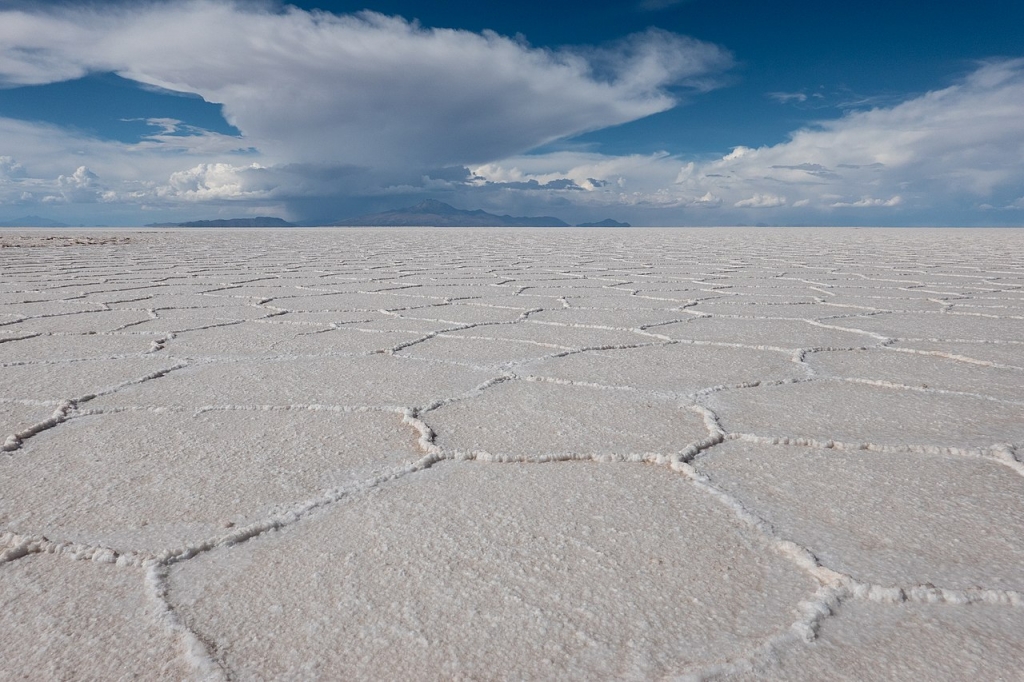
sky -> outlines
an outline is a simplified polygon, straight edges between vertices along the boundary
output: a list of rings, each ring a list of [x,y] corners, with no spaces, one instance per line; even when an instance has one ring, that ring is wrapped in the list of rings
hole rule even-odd
[[[268,215],[304,224],[321,224],[434,199],[465,209],[524,215],[554,215],[573,223],[611,218],[637,225],[1024,225],[1024,3],[1019,0],[934,1],[652,0],[491,3],[472,1],[295,2],[202,0],[179,2],[63,2],[0,0],[0,223],[32,214],[74,225],[126,225]]]

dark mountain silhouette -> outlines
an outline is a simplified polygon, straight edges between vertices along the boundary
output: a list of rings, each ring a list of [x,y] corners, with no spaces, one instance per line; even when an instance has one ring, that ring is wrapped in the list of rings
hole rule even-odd
[[[70,226],[63,223],[43,218],[35,215],[31,215],[4,222],[0,222],[0,227],[50,227],[61,228]]]
[[[577,227],[616,227],[620,228],[631,227],[630,223],[616,221],[609,218],[598,222],[584,223],[577,225]]]
[[[175,223],[154,223],[145,226],[147,227],[249,227],[294,227],[294,224],[275,217],[260,216],[262,217],[246,218],[203,220]]]
[[[568,227],[567,223],[557,218],[549,216],[529,217],[500,216],[481,210],[468,211],[455,208],[448,204],[435,200],[427,200],[414,206],[379,213],[360,216],[331,224],[337,226],[420,226],[443,227]]]

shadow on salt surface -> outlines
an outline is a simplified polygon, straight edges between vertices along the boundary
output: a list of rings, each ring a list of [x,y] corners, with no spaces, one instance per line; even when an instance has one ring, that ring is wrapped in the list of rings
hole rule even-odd
[[[579,457],[636,457],[657,452],[662,460],[709,436],[702,415],[675,400],[642,396],[630,391],[560,384],[543,381],[505,381],[489,388],[470,400],[452,402],[423,414],[422,419],[437,433],[436,443],[445,451],[482,457],[542,459],[554,456],[573,455]]]
[[[779,534],[806,547],[828,567],[869,583],[885,585],[921,585],[929,583],[949,589],[967,590],[982,585],[992,589],[1024,591],[1024,477],[996,462],[953,456],[848,451],[727,441],[695,459],[695,468],[711,477],[714,484],[766,519]]]
[[[938,393],[928,389],[912,390],[834,380],[822,380],[724,391],[710,395],[704,401],[719,417],[726,432],[784,439],[811,439],[824,443],[832,441],[851,445],[894,446],[918,446],[934,449],[956,448],[970,450],[984,449],[993,445],[1024,441],[1024,426],[1020,406],[977,397]]]
[[[743,681],[790,680],[794,682],[816,682],[825,679],[848,682],[881,679],[897,682],[918,682],[922,680],[1019,680],[1014,671],[1024,670],[1024,649],[1020,645],[1019,633],[1024,631],[1024,610],[975,603],[967,608],[942,604],[907,603],[891,605],[862,601],[843,604],[842,609],[822,623],[816,641],[808,645],[781,652],[777,663],[767,665],[756,672],[729,678]]]
[[[654,678],[735,657],[792,624],[796,605],[817,586],[784,559],[772,553],[763,538],[669,469],[632,464],[487,465],[463,462],[438,464],[420,473],[348,499],[301,524],[267,534],[226,551],[215,550],[171,567],[169,601],[239,678],[329,676],[348,679],[531,678]]]
[[[639,348],[592,351],[553,358],[531,364],[520,370],[538,376],[610,386],[630,386],[640,390],[688,395],[709,387],[802,378],[807,372],[786,353],[720,346],[672,344]]]
[[[37,553],[3,566],[3,578],[0,582],[0,629],[4,640],[0,655],[0,675],[7,679],[69,680],[74,679],[124,679],[133,672],[157,679],[191,679],[192,671],[181,655],[176,639],[160,624],[146,590],[142,570],[121,568],[85,561],[70,561],[63,557]]]
[[[188,547],[229,532],[229,527],[244,526],[336,487],[348,485],[412,463],[422,457],[416,442],[420,434],[402,421],[401,412],[351,412],[298,410],[219,410],[190,415],[174,412],[133,411],[75,418],[27,441],[17,454],[0,462],[0,479],[5,495],[0,498],[0,517],[11,532],[46,535],[52,539],[155,554],[165,549]]]

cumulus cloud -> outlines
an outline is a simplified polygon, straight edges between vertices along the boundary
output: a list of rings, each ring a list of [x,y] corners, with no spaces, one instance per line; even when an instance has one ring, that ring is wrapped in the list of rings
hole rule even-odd
[[[156,192],[159,196],[166,197],[174,196],[188,201],[233,200],[264,197],[272,188],[268,183],[259,183],[258,178],[259,172],[266,169],[255,162],[247,166],[237,166],[225,163],[203,163],[189,169],[175,172],[171,174],[166,185],[158,187]]]
[[[722,199],[709,191],[700,197],[695,197],[685,205],[692,207],[711,208],[719,208],[722,204]]]
[[[741,208],[774,208],[786,205],[786,197],[767,193],[756,193],[748,198],[735,202],[734,206]]]
[[[960,83],[893,106],[855,113],[793,133],[786,143],[755,149],[741,147],[684,178],[683,184],[701,188],[740,188],[768,193],[798,194],[819,206],[863,208],[904,204],[940,203],[950,196],[985,198],[998,191],[1024,185],[1021,163],[1024,135],[1024,60],[984,63]]]
[[[264,8],[199,0],[195,2],[0,12],[0,83],[12,85],[59,81],[94,71],[112,71],[145,84],[200,94],[209,101],[223,103],[226,118],[274,163],[329,163],[377,166],[407,164],[431,167],[492,161],[562,137],[626,122],[665,110],[677,104],[669,86],[710,87],[711,75],[731,66],[729,53],[712,45],[655,29],[602,48],[546,50],[489,32],[426,28],[399,18],[368,12],[343,16],[288,8],[279,12]]]
[[[649,115],[674,106],[679,87],[705,91],[732,62],[726,50],[656,29],[597,48],[541,49],[495,34],[431,28],[373,13],[341,16],[300,10],[200,1],[170,4],[119,5],[0,11],[0,86],[57,81],[95,71],[113,71],[153,87],[197,94],[223,105],[226,118],[242,132],[242,139],[189,128],[175,119],[149,119],[153,134],[136,144],[96,140],[76,131],[0,118],[0,202],[101,202],[154,207],[218,205],[301,218],[314,206],[334,210],[352,198],[377,211],[414,196],[438,196],[459,205],[513,213],[555,213],[568,218],[613,215],[634,223],[742,222],[769,214],[773,222],[825,222],[836,216],[974,215],[1017,215],[1024,200],[1024,60],[991,60],[951,85],[896,104],[878,105],[794,131],[784,143],[761,147],[737,147],[715,158],[690,159],[666,153],[611,156],[589,151],[526,152],[548,142]],[[801,102],[803,93],[768,93],[779,102]],[[325,219],[352,214],[351,202],[342,214],[317,213]]]
[[[610,157],[597,154],[562,154],[516,157],[482,167],[477,172],[490,178],[538,179],[569,176],[585,189],[573,202],[586,205],[624,204],[640,208],[677,209],[657,220],[682,223],[703,219],[690,209],[720,207],[708,220],[744,222],[746,212],[771,208],[775,220],[805,222],[841,214],[858,215],[933,215],[947,218],[954,213],[977,216],[982,204],[1011,207],[1024,190],[1024,67],[1024,60],[1003,60],[983,63],[958,83],[891,106],[853,113],[793,132],[787,142],[759,148],[739,146],[715,160],[689,161],[668,155]],[[583,185],[583,177],[607,182],[606,186]]]
[[[0,181],[9,180],[15,178],[24,177],[26,173],[24,167],[17,160],[10,156],[0,156]]]

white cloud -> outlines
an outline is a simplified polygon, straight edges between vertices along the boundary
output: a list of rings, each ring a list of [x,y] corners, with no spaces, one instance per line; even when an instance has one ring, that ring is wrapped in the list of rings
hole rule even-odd
[[[25,176],[25,169],[17,160],[10,156],[0,156],[0,182]]]
[[[828,205],[833,208],[850,207],[856,208],[877,207],[893,207],[902,204],[902,196],[895,195],[888,199],[884,199],[868,197],[863,197],[855,201],[850,202],[838,201]]]
[[[807,94],[800,92],[771,92],[766,93],[768,97],[777,101],[782,104],[786,104],[793,101],[801,103],[807,101]]]
[[[666,153],[613,156],[575,150],[533,155],[524,152],[548,141],[642,117],[675,105],[674,88],[707,89],[731,62],[727,51],[656,29],[601,48],[548,51],[490,33],[432,29],[372,13],[341,16],[290,9],[281,12],[214,2],[191,2],[0,12],[0,84],[42,83],[107,69],[152,86],[196,93],[223,105],[227,119],[242,131],[243,139],[190,129],[173,119],[149,119],[154,134],[136,144],[102,141],[56,127],[0,118],[0,203],[91,202],[168,208],[209,204],[243,209],[334,197],[374,197],[441,192],[463,206],[522,213],[610,212],[633,223],[745,222],[768,213],[774,223],[851,216],[950,215],[954,210],[994,216],[980,206],[1024,208],[1024,60],[987,61],[957,83],[892,106],[878,106],[797,130],[782,144],[757,148],[742,146],[713,159],[688,159]],[[780,102],[799,102],[803,93],[768,93]]]
[[[767,193],[756,193],[748,198],[735,202],[734,206],[741,208],[774,208],[786,205],[786,197]]]
[[[684,223],[702,218],[686,210],[704,205],[698,198],[715,196],[722,208],[712,220],[746,221],[745,213],[755,209],[774,208],[773,220],[807,221],[812,213],[827,220],[836,213],[872,209],[936,216],[941,222],[953,211],[976,212],[980,199],[997,198],[989,204],[1007,205],[1024,191],[1024,85],[1024,59],[983,63],[971,74],[954,85],[906,101],[895,106],[854,113],[794,132],[786,143],[758,148],[740,146],[716,159],[698,162],[667,155],[608,157],[597,154],[566,154],[519,157],[488,165],[486,174],[496,178],[514,168],[518,181],[549,177],[587,177],[611,183],[566,198],[581,205],[614,204],[677,209],[660,220]]]
[[[716,196],[709,191],[702,196],[693,198],[686,206],[708,208],[717,208],[721,206],[722,200],[720,197]]]
[[[189,169],[175,172],[171,174],[166,185],[156,188],[156,194],[162,198],[174,197],[189,201],[232,200],[266,198],[273,187],[253,181],[254,173],[265,169],[256,162],[247,166],[237,166],[225,163],[203,163]]]
[[[200,94],[209,101],[223,103],[226,117],[274,163],[329,163],[373,166],[410,165],[428,167],[489,162],[562,137],[626,122],[668,109],[677,103],[668,86],[710,87],[709,76],[731,65],[730,54],[713,45],[654,29],[604,48],[541,50],[491,32],[423,28],[405,20],[368,12],[343,16],[289,8],[281,12],[200,0],[192,2],[25,11],[0,11],[0,82],[11,84],[42,83],[75,77],[93,70],[113,71],[142,83]]]
[[[793,133],[789,142],[756,149],[741,147],[718,160],[707,163],[682,180],[688,190],[736,191],[748,197],[750,192],[794,194],[819,206],[849,207],[939,204],[952,196],[989,197],[996,191],[1024,184],[1023,162],[1024,140],[1024,60],[985,63],[960,83],[907,101],[896,106],[849,114],[841,118]],[[824,201],[826,195],[840,195],[838,200]],[[893,198],[871,199],[880,195]]]

